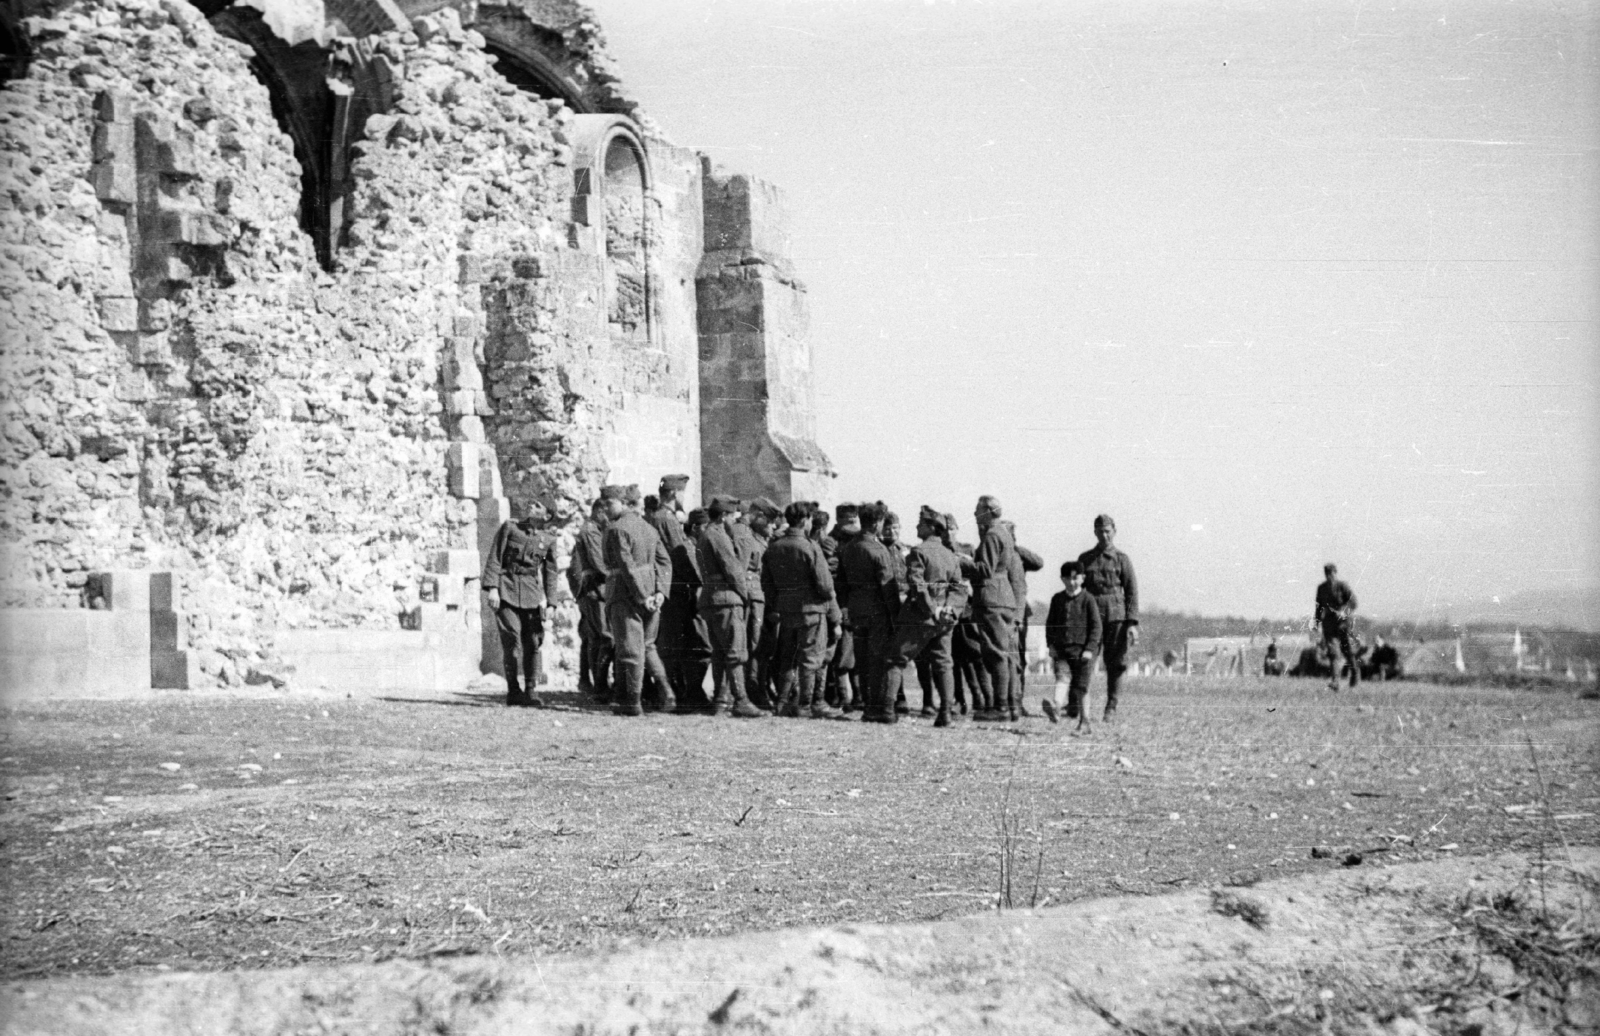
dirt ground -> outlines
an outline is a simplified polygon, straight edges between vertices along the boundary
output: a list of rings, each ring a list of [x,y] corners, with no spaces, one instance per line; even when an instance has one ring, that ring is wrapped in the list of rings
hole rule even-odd
[[[863,724],[654,716],[622,720],[555,693],[550,710],[507,710],[487,691],[420,697],[168,695],[140,701],[27,704],[4,713],[0,968],[11,1002],[92,976],[198,972],[380,963],[391,974],[454,975],[442,962],[499,970],[567,951],[576,975],[620,954],[672,970],[714,951],[686,938],[833,925],[918,922],[985,914],[999,927],[1019,909],[1100,897],[1194,889],[1183,902],[1296,875],[1348,879],[1402,863],[1479,867],[1451,859],[1519,852],[1542,875],[1567,848],[1600,845],[1600,704],[1563,692],[1386,684],[1332,694],[1311,681],[1147,680],[1131,687],[1123,721],[1084,740],[1038,718],[1010,727]],[[1447,906],[1462,915],[1463,885]],[[1551,998],[1558,1020],[1569,996]],[[786,931],[777,943],[814,937]]]

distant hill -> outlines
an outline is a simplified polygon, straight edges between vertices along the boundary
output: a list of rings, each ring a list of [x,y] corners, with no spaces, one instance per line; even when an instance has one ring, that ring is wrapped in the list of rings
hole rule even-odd
[[[1565,587],[1521,592],[1496,599],[1491,596],[1429,602],[1397,607],[1373,606],[1379,625],[1386,619],[1427,624],[1447,622],[1458,625],[1533,626],[1549,629],[1566,629],[1600,634],[1600,587]]]

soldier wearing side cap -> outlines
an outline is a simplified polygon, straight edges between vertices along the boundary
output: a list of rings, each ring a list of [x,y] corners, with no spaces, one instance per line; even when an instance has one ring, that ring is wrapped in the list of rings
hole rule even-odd
[[[736,538],[735,526],[743,504],[735,497],[717,494],[709,506],[710,522],[700,535],[697,548],[701,580],[700,610],[705,619],[713,650],[712,660],[714,688],[712,715],[730,715],[741,718],[758,718],[768,715],[749,700],[745,687],[745,666],[748,660],[748,632],[746,615],[750,600],[747,552]]]
[[[671,662],[664,659],[678,699],[678,712],[684,714],[710,711],[711,703],[705,692],[704,681],[713,654],[704,616],[699,613],[699,595],[702,584],[698,559],[698,537],[710,520],[706,509],[697,508],[689,512],[684,528],[684,541],[672,550],[673,578],[671,594],[672,610],[679,623],[680,648],[675,672]]]
[[[1127,654],[1139,639],[1139,609],[1137,581],[1130,558],[1113,544],[1117,528],[1111,516],[1102,513],[1093,520],[1097,545],[1079,556],[1078,560],[1084,569],[1086,590],[1095,597],[1103,621],[1102,640],[1103,657],[1107,678],[1107,696],[1103,719],[1108,722],[1114,719],[1117,708],[1121,681],[1127,668]]]
[[[504,522],[495,534],[483,567],[482,582],[490,609],[495,613],[502,653],[508,706],[543,707],[535,689],[540,681],[545,606],[555,600],[558,570],[554,537],[541,527],[549,511],[537,501],[512,504],[520,513],[516,519]]]
[[[668,475],[661,479],[656,497],[646,497],[645,519],[658,534],[670,555],[674,557],[674,587],[678,576],[677,549],[686,541],[682,521],[677,509],[680,495],[690,478],[686,475]],[[682,608],[683,596],[671,590],[663,605],[657,642],[658,651],[670,678],[677,680],[682,670],[684,652],[689,649],[686,630],[692,621]],[[674,682],[673,690],[676,697],[683,698],[685,688]]]
[[[610,699],[611,635],[606,617],[603,592],[606,579],[603,549],[603,534],[607,523],[605,501],[597,497],[591,505],[589,518],[582,523],[575,539],[567,571],[568,585],[579,611],[578,627],[580,642],[578,691],[582,695],[591,695],[602,701]]]
[[[928,681],[923,684],[923,717],[932,716],[936,727],[948,727],[954,707],[954,673],[951,646],[952,633],[969,596],[958,556],[944,544],[941,534],[945,531],[943,514],[930,507],[922,506],[916,531],[920,541],[906,556],[905,567],[908,592],[899,611],[887,658],[885,698],[896,700],[903,687],[905,665],[911,660],[927,660]],[[936,693],[938,705],[932,708]]]
[[[641,497],[637,486],[609,485],[602,490],[610,523],[604,537],[604,555],[607,572],[607,613],[616,653],[615,712],[626,717],[643,714],[643,689],[647,671],[662,692],[657,707],[669,712],[676,704],[656,644],[662,606],[670,587],[672,573],[671,558],[660,538],[639,512]]]
[[[746,694],[757,707],[771,711],[775,708],[768,691],[768,664],[773,644],[772,636],[768,635],[767,599],[761,584],[761,567],[763,556],[771,541],[773,522],[782,523],[782,514],[771,500],[763,497],[749,500],[737,529],[745,529],[741,535],[748,559],[748,583],[750,598],[747,614],[747,642],[750,656],[746,666]]]
[[[900,521],[898,516],[879,500],[879,506],[884,508],[885,514],[879,530],[879,539],[888,551],[899,598],[903,603],[909,590],[906,562],[906,549],[899,541]],[[904,690],[902,673],[900,688],[894,693],[893,706],[897,714],[904,715],[910,711]]]

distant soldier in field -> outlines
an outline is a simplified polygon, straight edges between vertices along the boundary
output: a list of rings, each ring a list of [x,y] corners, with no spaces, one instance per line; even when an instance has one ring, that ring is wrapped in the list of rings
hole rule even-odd
[[[1353,688],[1359,684],[1360,678],[1359,654],[1352,643],[1351,618],[1357,607],[1356,596],[1348,584],[1337,578],[1337,566],[1330,562],[1324,566],[1324,581],[1318,585],[1315,596],[1315,621],[1320,628],[1322,642],[1326,650],[1331,671],[1330,689],[1338,690],[1340,663],[1336,645],[1350,667],[1349,685]]]
[[[842,719],[844,714],[825,703],[822,682],[828,642],[828,611],[834,600],[833,582],[820,546],[807,535],[812,504],[793,502],[784,510],[788,528],[770,544],[762,559],[761,578],[771,614],[777,616],[777,643],[773,663],[779,715],[819,719]]]
[[[916,531],[919,541],[906,558],[907,591],[894,628],[887,659],[885,697],[895,701],[900,698],[907,661],[927,662],[923,687],[923,717],[933,716],[935,727],[948,727],[954,707],[954,671],[951,650],[952,632],[966,603],[968,592],[957,555],[948,549],[940,536],[944,529],[944,515],[930,507],[922,506]],[[932,708],[936,695],[937,709]]]
[[[1283,676],[1287,665],[1280,655],[1275,638],[1267,646],[1263,666],[1263,676]]]
[[[975,714],[974,720],[1000,722],[1017,720],[1021,716],[1014,697],[1015,683],[1016,622],[1020,612],[1012,577],[1019,561],[1008,529],[1002,522],[1001,502],[991,494],[979,497],[974,514],[982,536],[973,557],[961,566],[973,585],[973,623],[984,668],[989,678],[993,705],[988,711]]]
[[[1097,545],[1079,556],[1078,560],[1085,570],[1085,589],[1097,599],[1103,624],[1103,655],[1107,677],[1107,698],[1103,719],[1109,722],[1114,718],[1117,709],[1120,684],[1127,667],[1128,651],[1139,642],[1139,610],[1137,582],[1131,559],[1114,545],[1116,526],[1111,516],[1102,513],[1093,521]]]
[[[662,606],[671,584],[672,561],[658,534],[640,515],[641,497],[637,486],[609,485],[602,490],[610,523],[604,538],[604,555],[607,572],[607,613],[616,653],[616,674],[613,712],[626,716],[637,716],[643,713],[642,695],[647,671],[663,693],[658,706],[668,712],[676,706],[656,644]]]
[[[890,553],[878,537],[885,509],[881,504],[862,504],[857,511],[860,533],[839,550],[836,584],[854,641],[858,693],[864,698],[863,721],[892,724],[897,720],[893,698],[885,700],[885,669],[889,651],[889,641],[898,617],[900,599]]]
[[[1375,637],[1374,645],[1365,662],[1363,674],[1364,678],[1377,680],[1381,682],[1402,678],[1403,673],[1398,650],[1380,635]]]
[[[597,496],[591,505],[589,518],[581,524],[574,543],[567,576],[570,590],[579,610],[580,653],[578,690],[581,695],[591,695],[601,701],[609,700],[611,692],[610,670],[613,653],[611,635],[605,613],[604,590],[606,578],[603,556],[603,537],[607,522],[605,501]]]
[[[974,626],[972,596],[970,586],[955,630],[952,634],[952,655],[953,659],[956,703],[963,715],[969,712],[975,715],[992,707],[992,695],[987,675],[982,663],[978,636]],[[960,527],[954,513],[945,513],[945,530],[941,538],[947,548],[959,558],[971,561],[976,549],[975,545],[960,541],[955,537]]]
[[[735,497],[719,494],[712,499],[709,511],[710,522],[699,536],[698,561],[703,582],[700,594],[701,613],[705,619],[713,650],[712,661],[714,689],[712,714],[756,719],[768,715],[749,700],[745,686],[745,670],[749,655],[747,613],[750,601],[747,552],[734,530],[743,504]]]
[[[519,517],[502,523],[496,533],[483,566],[482,579],[489,608],[495,613],[502,653],[508,706],[540,707],[544,704],[535,691],[540,677],[545,607],[556,598],[558,569],[554,537],[541,527],[549,512],[536,500],[524,504],[513,502]]]

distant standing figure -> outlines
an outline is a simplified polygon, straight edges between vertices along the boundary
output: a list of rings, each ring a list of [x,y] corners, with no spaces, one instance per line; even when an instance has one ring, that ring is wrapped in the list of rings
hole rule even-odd
[[[602,545],[607,574],[606,590],[607,614],[615,651],[614,712],[627,717],[643,714],[642,694],[647,671],[661,690],[660,709],[670,712],[676,705],[656,644],[663,604],[672,582],[672,558],[656,532],[639,513],[641,498],[637,485],[607,485],[601,490],[610,521]]]
[[[541,669],[540,655],[544,633],[544,607],[555,599],[558,573],[554,538],[541,528],[549,512],[537,500],[518,506],[520,518],[502,523],[495,535],[482,571],[482,585],[486,589],[488,605],[495,614],[501,644],[508,706],[543,707],[535,690]]]
[[[1285,673],[1286,664],[1280,656],[1275,639],[1268,644],[1263,665],[1263,676],[1281,676]]]
[[[1086,590],[1094,596],[1100,609],[1103,626],[1103,654],[1107,678],[1107,696],[1103,719],[1110,722],[1116,713],[1121,680],[1126,670],[1128,652],[1139,641],[1138,590],[1131,558],[1113,545],[1117,527],[1111,516],[1102,513],[1093,521],[1097,545],[1079,556],[1078,560],[1084,569]]]
[[[1350,586],[1337,578],[1337,566],[1330,562],[1324,566],[1325,579],[1317,588],[1315,598],[1315,614],[1331,670],[1329,689],[1338,690],[1340,660],[1334,649],[1336,643],[1350,667],[1349,683],[1352,688],[1359,684],[1360,676],[1359,656],[1352,641],[1350,619],[1357,607],[1357,599]]]
[[[1066,718],[1080,720],[1074,733],[1089,733],[1091,729],[1088,717],[1087,697],[1095,659],[1101,648],[1103,625],[1095,597],[1084,591],[1084,572],[1081,562],[1067,561],[1059,569],[1064,589],[1053,596],[1046,621],[1045,634],[1054,669],[1055,682],[1053,700],[1047,696],[1041,703],[1047,718],[1053,723],[1058,722],[1057,710],[1064,705]]]

